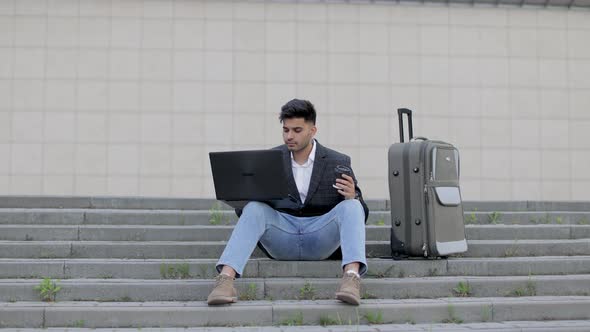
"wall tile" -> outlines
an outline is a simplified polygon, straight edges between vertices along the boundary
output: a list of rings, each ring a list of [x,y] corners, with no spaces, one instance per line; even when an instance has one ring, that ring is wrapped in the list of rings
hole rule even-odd
[[[569,67],[568,84],[570,88],[590,88],[590,60],[569,61]]]
[[[74,162],[75,144],[48,144],[43,147],[44,150],[43,155],[43,172],[46,174],[54,174],[56,175],[73,174],[75,164]]]
[[[570,102],[569,113],[572,119],[585,119],[590,118],[590,112],[587,111],[590,109],[590,89],[578,89],[574,90],[569,90],[569,100]],[[563,92],[559,95],[562,97],[559,104],[555,103],[554,106],[555,106],[551,111],[552,114],[567,114],[567,110],[568,92]]]
[[[590,148],[590,142],[587,138],[590,131],[590,121],[584,120],[582,121],[571,121],[569,126],[570,136],[569,140],[571,148],[576,149],[581,149]]]
[[[151,50],[147,50],[142,52],[140,56],[141,66],[141,78],[144,80],[168,80],[172,78],[172,56],[171,52],[167,51]]]
[[[420,53],[420,31],[419,27],[412,25],[406,26],[392,25],[389,31],[390,41],[389,39],[390,54],[411,54],[415,55]]]
[[[511,58],[509,62],[509,71],[510,83],[512,86],[527,87],[532,87],[538,84],[539,80],[539,72],[538,70],[539,66],[537,60],[533,58]]]
[[[140,131],[141,129],[140,114],[111,114],[108,119],[107,129],[108,127],[108,140],[112,143],[138,143],[140,140]]]
[[[570,113],[572,117],[575,117],[575,103],[576,105],[575,97],[568,98],[568,94],[567,90],[557,89],[543,89],[539,91],[540,97],[540,109],[542,118],[548,119],[553,118],[566,118]],[[590,107],[590,97],[588,97],[588,107]]]
[[[218,145],[230,145],[233,140],[233,132],[234,134],[232,114],[215,114],[209,113],[205,115],[205,141],[208,146],[217,144]]]
[[[13,175],[13,183],[16,177],[14,175],[26,175],[41,174],[43,169],[43,149],[41,144],[32,144],[16,143],[12,145],[12,156],[11,160],[12,164],[11,171]],[[33,192],[39,192],[38,190]]]
[[[328,37],[328,25],[324,23],[298,23],[296,27],[297,31],[296,30],[297,40],[296,49],[302,52],[326,52],[328,49],[329,40]]]
[[[500,147],[507,148],[512,145],[512,125],[510,120],[490,119],[482,119],[481,124],[481,144],[483,149],[490,147]]]
[[[78,51],[77,70],[78,78],[87,79],[106,79],[109,74],[109,54],[106,50],[82,49]]]
[[[351,147],[359,145],[359,133],[360,129],[359,124],[359,120],[358,116],[353,116],[353,115],[345,117],[341,115],[331,115],[327,118],[330,123],[331,130],[328,134],[328,141],[333,145],[337,145]]]
[[[569,120],[541,120],[541,147],[544,148],[551,149],[558,148],[565,149],[569,148]]]
[[[172,141],[176,143],[204,144],[204,135],[203,120],[204,116],[199,114],[196,115],[192,114],[178,114],[173,116],[172,131]]]
[[[206,80],[211,81],[228,81],[233,79],[234,67],[233,54],[229,52],[205,52],[205,76]]]
[[[481,115],[481,110],[482,98],[481,94],[480,89],[476,88],[450,88],[450,114],[455,117],[459,118],[464,117],[477,117]]]
[[[388,172],[388,162],[387,151],[382,148],[371,148],[367,147],[360,150],[360,155],[358,161],[359,166],[355,172],[358,178],[361,179],[368,177],[379,175],[385,176]]]
[[[567,87],[567,77],[568,73],[567,66],[567,62],[564,60],[539,60],[539,78],[540,86],[549,87]]]
[[[359,51],[362,53],[383,54],[387,54],[389,50],[389,35],[388,26],[385,24],[361,24],[359,28]]]
[[[354,86],[342,85],[344,86],[334,86],[329,86],[329,100],[330,106],[329,106],[331,114],[359,114],[359,94],[358,89]]]
[[[112,10],[112,17],[138,18],[143,16],[143,4],[142,0],[111,0]]]
[[[509,51],[508,44],[508,30],[504,27],[500,28],[479,28],[479,40],[477,49],[479,54],[486,56],[504,56],[508,55]]]
[[[74,191],[74,175],[44,175],[43,178],[43,195],[73,195]]]
[[[43,180],[43,176],[37,176],[26,174],[28,175],[12,175],[11,179],[10,190],[10,195],[27,195],[33,192],[39,193],[42,192]]]
[[[116,48],[140,48],[141,44],[142,25],[140,18],[114,18],[111,19],[110,39],[111,47]]]
[[[43,134],[45,142],[74,142],[76,138],[76,116],[74,112],[63,113],[59,113],[47,113],[44,120],[44,125]]]
[[[265,38],[264,42],[266,50],[277,51],[294,51],[296,43],[296,23],[292,22],[266,22],[264,34]]]
[[[540,120],[512,120],[512,146],[520,148],[536,148],[540,147]]]
[[[590,185],[590,181],[574,181],[570,183],[572,188],[571,191],[571,198],[569,199],[575,200],[579,200],[586,201],[590,200],[590,192],[587,190]]]
[[[246,114],[235,114],[233,117],[233,125],[232,144],[245,144],[257,146],[264,144],[265,136],[264,128],[266,115],[259,113],[250,113]]]
[[[232,50],[233,46],[233,23],[230,21],[212,21],[207,20],[205,24],[205,48],[209,50]]]
[[[511,169],[506,166],[511,164],[511,154],[510,150],[495,150],[489,149],[487,150],[482,150],[482,177],[486,179],[494,179],[509,180],[511,173]]]
[[[541,171],[543,167],[542,160],[542,154],[540,150],[529,150],[513,149],[511,152],[511,163],[503,167],[507,167],[510,165],[511,169],[512,178],[520,180],[539,180],[543,177]]]
[[[512,184],[512,200],[540,200],[542,196],[541,193],[541,183],[537,181],[514,181]]]
[[[590,179],[590,173],[588,169],[588,165],[590,165],[590,153],[586,150],[571,150],[571,174],[572,178],[577,179]]]
[[[109,77],[112,79],[138,79],[140,70],[140,53],[136,50],[111,50],[109,56],[109,60],[110,70]]]
[[[74,190],[76,195],[105,195],[102,193],[107,193],[107,178],[104,176],[86,176],[82,175],[80,176],[76,176],[75,181],[75,186]]]
[[[141,114],[141,142],[146,143],[166,143],[170,142],[172,138],[171,131],[171,117],[169,114],[159,113],[153,114]]]
[[[390,85],[359,85],[359,111],[361,115],[381,115],[390,113],[392,109],[392,95]]]
[[[46,32],[47,40],[46,42],[48,47],[77,47],[79,44],[79,39],[80,29],[79,18],[75,17],[49,17],[47,23]]]
[[[12,123],[12,114],[7,112],[0,112],[0,145],[4,145],[11,141],[12,132],[13,128]],[[0,153],[0,155],[5,156],[9,159],[10,153]],[[2,166],[0,166],[0,173],[2,172],[1,169]],[[4,149],[2,152],[6,152]]]
[[[265,48],[265,22],[235,22],[234,25],[234,31],[235,35],[234,42],[234,49],[241,51],[263,51]]]
[[[108,166],[107,170],[109,175],[109,181],[113,181],[117,175],[135,175],[139,173],[140,149],[139,145],[134,145],[114,144],[109,146],[107,150],[108,156]]]
[[[462,147],[472,148],[481,147],[481,139],[480,135],[482,126],[479,119],[474,119],[466,118],[462,119],[460,118],[458,119],[454,119],[448,124],[449,132],[448,136],[442,136],[437,139],[443,140],[447,140]]]
[[[108,90],[106,82],[102,81],[83,81],[79,80],[77,87],[77,106],[78,110],[83,111],[103,111],[107,109],[108,103]]]
[[[571,29],[567,31],[567,52],[570,57],[579,58],[586,58],[586,59],[590,57],[590,48],[587,44],[588,32],[587,30],[575,30]]]
[[[421,84],[446,85],[449,83],[450,73],[450,63],[448,58],[444,57],[437,57],[421,56]]]
[[[571,200],[571,185],[569,181],[559,181],[543,180],[541,183],[541,191],[540,191],[542,195],[541,199],[546,201],[567,200]]]
[[[233,108],[234,114],[241,113],[264,113],[265,109],[265,84],[255,83],[238,83],[234,85],[234,93]]]
[[[29,0],[20,0],[15,2],[15,13],[18,15],[47,15],[47,1]]]
[[[513,118],[538,118],[540,114],[540,107],[539,102],[540,98],[539,93],[537,89],[527,89],[525,88],[521,89],[515,88],[510,91],[510,108],[511,114]]]
[[[143,0],[143,16],[151,18],[169,18],[173,16],[174,8],[174,2],[169,1],[153,0]]]
[[[265,69],[266,81],[277,82],[291,82],[295,81],[296,77],[295,70],[296,65],[295,61],[296,57],[294,54],[288,53],[266,53],[266,67]]]
[[[519,28],[513,28],[509,30],[509,55],[514,56],[526,56],[533,57],[537,55],[537,29]]]
[[[125,196],[135,196],[139,195],[139,178],[136,176],[122,176],[114,175],[107,178],[107,190],[108,195]]]
[[[140,109],[149,112],[160,112],[169,111],[172,107],[172,88],[170,82],[150,82],[142,81],[140,88]]]
[[[420,33],[420,48],[421,54],[426,55],[449,55],[449,32],[447,26],[421,26]]]
[[[37,143],[42,141],[43,137],[43,124],[44,122],[43,113],[39,112],[14,112],[12,115],[12,140],[15,142],[33,142]]]
[[[14,58],[13,77],[16,79],[42,79],[45,75],[45,61],[46,53],[44,49],[36,49],[14,49]]]
[[[360,55],[359,80],[363,83],[389,83],[389,57],[386,55]]]
[[[108,123],[106,114],[78,114],[76,121],[76,141],[82,143],[91,143],[106,142],[108,135]]]
[[[386,116],[360,116],[359,131],[359,142],[361,146],[373,146],[386,147],[390,144],[389,137],[390,127]]]
[[[140,85],[136,82],[123,82],[111,81],[109,84],[108,98],[109,102],[109,109],[116,111],[139,111],[140,93]]]
[[[46,45],[47,39],[47,19],[44,17],[36,17],[20,16],[14,18],[13,28],[14,34],[13,40],[15,46],[19,46],[42,47]]]
[[[566,30],[550,29],[539,29],[537,36],[537,45],[536,45],[539,57],[561,58],[565,58],[567,54],[567,44],[568,40],[567,37]]]
[[[570,155],[569,151],[564,151],[546,150],[542,152],[542,178],[550,180],[565,180],[570,178],[571,171],[570,168],[571,163],[570,159]]]
[[[142,44],[141,44],[143,48],[163,48],[167,49],[172,48],[173,42],[173,25],[171,20],[155,19],[143,19],[142,22]]]
[[[508,200],[512,200],[512,184],[510,181],[502,180],[481,180],[481,189],[480,200],[488,201],[489,200],[500,200],[504,201]]]
[[[209,112],[213,113],[219,111],[227,112],[231,112],[233,108],[233,85],[230,83],[218,83],[208,82],[205,86],[205,109]]]
[[[172,164],[172,173],[176,176],[199,176],[203,174],[204,159],[209,159],[208,155],[204,153],[203,148],[197,145],[174,145],[172,149],[171,166]]]
[[[326,55],[318,54],[298,54],[296,58],[297,69],[296,72],[298,82],[306,82],[323,83],[328,80],[328,58]]]
[[[506,58],[479,58],[479,66],[478,70],[480,74],[481,84],[485,87],[504,87],[508,86],[509,82],[509,60]]]
[[[265,77],[265,57],[264,53],[234,53],[234,61],[235,65],[234,70],[235,76],[235,80],[240,81],[264,81]]]
[[[96,47],[105,48],[109,47],[111,31],[110,24],[110,20],[107,18],[80,18],[79,23],[79,37],[78,44],[83,47]]]
[[[328,16],[328,5],[321,3],[300,3],[296,6],[297,16],[297,21],[326,21]]]
[[[150,175],[156,175],[163,176],[169,174],[171,169],[171,151],[167,145],[157,145],[151,144],[149,145],[143,144],[140,149],[140,158],[139,162],[140,172],[141,176]]]
[[[449,55],[466,55],[475,56],[480,52],[479,47],[482,44],[480,34],[480,30],[474,27],[462,26],[451,26],[449,29],[449,35],[448,39],[449,43]]]
[[[171,182],[170,178],[166,177],[144,176],[139,178],[139,196],[164,197],[169,197],[170,193]]]
[[[252,20],[264,20],[265,16],[265,11],[266,3],[263,1],[254,1],[252,2],[236,2],[233,4],[234,16],[235,19]]]
[[[47,0],[47,14],[50,16],[78,16],[79,12],[79,0]]]
[[[481,175],[481,151],[476,148],[472,149],[468,148],[462,148],[460,151],[460,178],[479,178]]]
[[[107,172],[107,161],[108,159],[107,146],[103,144],[76,144],[75,161],[76,175],[105,175]],[[77,188],[80,189],[85,187],[83,186]]]
[[[77,73],[78,54],[76,50],[60,49],[47,49],[46,56],[45,76],[49,79],[53,78],[72,79],[76,77]]]
[[[448,87],[422,87],[420,90],[421,106],[419,110],[420,114],[437,116],[438,117],[447,117],[451,114],[455,113],[457,110],[452,109],[453,105],[451,105],[451,94]]]
[[[174,83],[173,100],[174,105],[173,108],[176,111],[181,111],[194,113],[197,112],[204,112],[204,100],[203,96],[204,90],[204,85],[199,82],[179,82],[175,84]]]
[[[334,23],[329,25],[329,52],[359,52],[359,28],[358,24],[342,23]]]
[[[100,0],[80,0],[79,6],[80,10],[80,15],[83,16],[97,17],[98,16],[111,16],[111,5],[108,1]]]

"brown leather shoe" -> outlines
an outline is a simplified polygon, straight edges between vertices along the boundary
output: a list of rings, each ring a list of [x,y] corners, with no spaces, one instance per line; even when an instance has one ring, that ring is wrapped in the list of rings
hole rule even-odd
[[[356,305],[360,305],[360,279],[357,275],[353,274],[345,273],[342,279],[338,290],[336,293],[336,298],[341,301],[349,304]]]
[[[219,274],[215,279],[216,283],[215,287],[208,297],[207,301],[208,305],[219,305],[233,303],[237,302],[237,292],[234,286],[234,282],[235,278],[223,274]]]

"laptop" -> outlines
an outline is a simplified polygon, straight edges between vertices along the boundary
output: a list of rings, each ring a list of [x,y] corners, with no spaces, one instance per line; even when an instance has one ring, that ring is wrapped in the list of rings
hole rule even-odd
[[[258,201],[267,202],[276,207],[287,203],[293,205],[293,200],[289,196],[286,173],[283,164],[283,153],[278,150],[251,150],[245,151],[209,152],[216,196],[218,200],[224,201],[229,205],[235,208],[242,208],[248,201]]]

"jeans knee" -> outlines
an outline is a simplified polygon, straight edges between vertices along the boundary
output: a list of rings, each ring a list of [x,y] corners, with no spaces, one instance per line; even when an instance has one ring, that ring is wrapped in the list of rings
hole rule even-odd
[[[248,203],[247,203],[243,209],[243,214],[248,213],[246,214],[257,213],[263,213],[265,209],[271,208],[267,205],[267,204],[256,201],[252,201]]]
[[[347,212],[344,213],[350,214],[359,213],[364,214],[364,211],[362,205],[359,200],[355,199],[348,199],[340,202],[337,206],[337,207]]]

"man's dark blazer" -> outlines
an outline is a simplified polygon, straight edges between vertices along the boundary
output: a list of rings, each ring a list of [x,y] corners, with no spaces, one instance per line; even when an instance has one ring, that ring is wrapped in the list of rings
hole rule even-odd
[[[316,151],[311,178],[307,195],[305,202],[302,202],[293,176],[291,154],[286,145],[282,145],[274,148],[283,151],[283,161],[287,179],[289,193],[298,203],[292,208],[277,208],[277,210],[291,215],[305,217],[322,215],[328,212],[345,198],[331,185],[335,184],[335,177],[334,168],[338,165],[345,165],[351,168],[351,161],[350,157],[346,155],[325,147],[315,140]],[[365,223],[368,217],[369,211],[362,197],[362,193],[357,184],[356,177],[352,176],[355,178],[355,188],[358,198],[362,205],[365,213]]]

